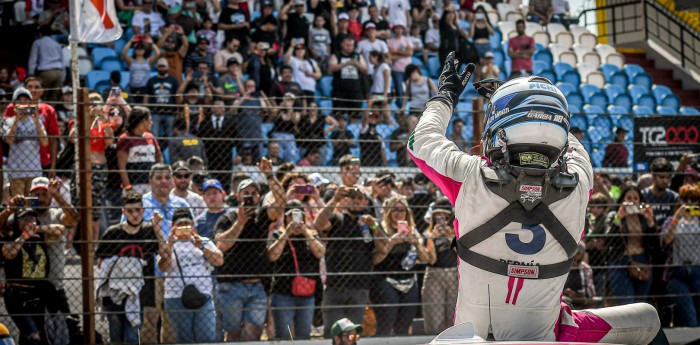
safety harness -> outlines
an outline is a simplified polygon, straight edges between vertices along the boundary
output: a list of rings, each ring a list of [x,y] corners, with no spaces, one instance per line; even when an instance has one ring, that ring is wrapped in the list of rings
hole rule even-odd
[[[562,160],[559,168],[541,169],[514,166],[500,161],[489,167],[482,167],[481,171],[487,189],[509,202],[508,206],[485,223],[463,235],[456,242],[459,257],[465,262],[478,268],[495,274],[528,279],[548,279],[568,274],[577,250],[577,239],[573,238],[549,208],[551,204],[565,198],[572,193],[578,184],[578,175],[566,172],[566,163]],[[508,262],[494,259],[470,250],[475,246],[499,232],[511,222],[526,224],[542,224],[562,247],[567,254],[568,260],[553,264],[542,265],[523,262]]]

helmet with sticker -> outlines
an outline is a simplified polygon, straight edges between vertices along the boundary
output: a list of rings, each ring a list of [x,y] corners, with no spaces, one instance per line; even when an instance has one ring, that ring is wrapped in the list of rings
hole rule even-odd
[[[514,165],[538,168],[548,168],[558,161],[567,145],[570,122],[570,115],[567,101],[562,92],[546,78],[533,76],[513,79],[501,85],[493,94],[489,101],[485,115],[484,124],[482,149],[485,156],[493,162],[505,160],[509,163]]]

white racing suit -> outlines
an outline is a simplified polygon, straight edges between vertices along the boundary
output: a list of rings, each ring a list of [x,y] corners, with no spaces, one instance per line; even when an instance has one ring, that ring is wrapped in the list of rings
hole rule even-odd
[[[642,303],[616,307],[589,310],[573,311],[560,301],[567,274],[546,279],[531,279],[492,273],[471,265],[460,258],[458,263],[459,289],[454,324],[471,322],[478,336],[487,338],[490,319],[495,340],[591,342],[630,344],[649,344],[659,332],[660,322],[656,311],[652,306]],[[409,139],[408,150],[418,167],[436,184],[455,207],[455,227],[458,238],[490,220],[510,204],[492,192],[485,185],[480,168],[488,163],[486,159],[463,152],[444,135],[454,111],[443,102],[431,101],[427,106],[415,130]],[[527,225],[511,222],[494,235],[471,247],[472,251],[499,261],[544,265],[560,263],[571,259],[560,243],[541,225]],[[551,204],[549,208],[576,243],[582,238],[587,205],[593,185],[593,172],[589,156],[583,147],[573,136],[569,135],[569,152],[566,157],[568,173],[578,174],[578,184],[568,196]]]

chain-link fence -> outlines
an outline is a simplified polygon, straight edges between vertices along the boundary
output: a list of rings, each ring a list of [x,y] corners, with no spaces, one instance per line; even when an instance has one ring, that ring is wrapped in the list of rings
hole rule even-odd
[[[333,323],[344,316],[363,325],[363,336],[436,334],[452,324],[457,287],[456,255],[452,247],[454,212],[435,185],[417,169],[406,153],[406,143],[421,114],[400,114],[390,106],[373,112],[374,105],[358,102],[359,108],[325,99],[269,98],[254,94],[225,100],[201,99],[197,92],[174,96],[165,91],[149,96],[132,95],[124,101],[117,95],[91,96],[77,108],[68,102],[32,104],[27,100],[3,105],[3,211],[0,215],[3,236],[4,298],[0,305],[0,319],[15,337],[47,337],[61,343],[84,343],[79,331],[85,319],[94,319],[95,341],[113,342],[174,343],[328,337]],[[589,214],[589,225],[563,292],[565,301],[578,309],[647,301],[656,304],[665,326],[697,326],[700,271],[700,232],[697,187],[679,187],[697,181],[697,161],[691,153],[698,153],[697,117],[637,117],[629,115],[575,114],[571,125],[577,127],[598,172]],[[461,102],[445,134],[466,152],[478,143],[482,113],[479,99]],[[656,157],[667,157],[678,171],[644,175]],[[662,189],[681,191],[681,199]]]

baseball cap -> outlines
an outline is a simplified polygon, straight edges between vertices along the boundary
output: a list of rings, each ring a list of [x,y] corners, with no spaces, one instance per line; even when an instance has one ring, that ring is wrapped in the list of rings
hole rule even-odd
[[[32,95],[30,91],[27,89],[23,87],[20,87],[14,90],[12,101],[17,101],[19,97],[23,96],[27,97],[31,100],[32,99]]]
[[[372,29],[376,29],[376,25],[373,21],[369,21],[364,24],[364,28],[365,30]]]
[[[190,169],[188,164],[184,161],[178,161],[172,164],[172,171],[175,172],[182,170],[184,170],[188,172],[190,172]]]
[[[209,188],[215,188],[219,190],[219,191],[223,191],[223,189],[222,185],[218,179],[215,179],[211,178],[213,179],[208,179],[203,182],[202,187],[202,192],[206,191]]]
[[[349,20],[349,15],[347,13],[343,12],[338,15],[338,21],[345,20]]]
[[[268,42],[263,41],[258,43],[258,49],[265,50],[271,49],[270,48],[270,43]]]
[[[73,93],[73,90],[71,86],[64,86],[62,89],[62,93],[64,94]]]
[[[484,56],[486,57],[484,58],[494,58],[494,54],[490,51],[486,52]]]
[[[201,35],[197,37],[197,43],[204,41],[207,41],[205,42],[210,43],[209,39],[207,39],[209,38],[203,35]]]
[[[330,181],[322,176],[320,173],[313,173],[308,176],[309,178],[316,187],[318,187],[322,185],[330,183]]]
[[[236,64],[240,65],[240,63],[237,58],[233,57],[232,57],[227,60],[227,67],[231,66],[232,65]]]
[[[344,332],[349,332],[355,329],[359,334],[364,330],[360,324],[355,324],[347,318],[344,318],[337,321],[333,324],[331,328],[331,332],[332,336],[340,336]]]
[[[36,211],[34,209],[30,208],[22,208],[15,213],[15,219],[20,219],[28,216],[32,216],[37,217],[38,215]]]
[[[305,1],[303,0],[295,0],[294,3],[295,6],[301,6],[305,5]]]
[[[48,190],[49,186],[49,179],[45,177],[37,177],[32,180],[30,191],[33,191],[37,189],[44,189]]]
[[[240,182],[237,189],[237,193],[239,193],[246,188],[250,186],[254,186],[257,189],[259,189],[256,183],[251,179],[247,179]]]
[[[261,2],[261,6],[264,7],[274,7],[273,1],[271,0],[264,0]]]
[[[169,67],[168,60],[164,58],[159,58],[157,61],[156,65],[157,67],[160,66]]]

